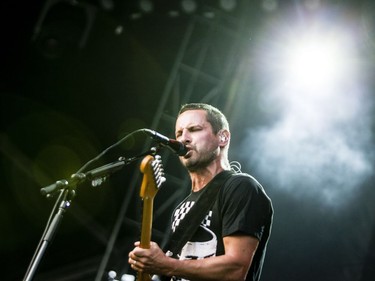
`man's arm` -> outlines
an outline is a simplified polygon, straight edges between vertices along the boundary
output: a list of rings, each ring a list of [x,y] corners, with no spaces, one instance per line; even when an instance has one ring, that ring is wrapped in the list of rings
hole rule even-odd
[[[192,260],[179,260],[168,257],[161,250],[156,243],[151,243],[150,249],[143,249],[138,247],[140,243],[136,243],[136,247],[129,255],[129,262],[134,270],[147,272],[151,274],[155,274],[169,276],[176,276],[192,280],[207,280],[236,281],[245,280],[246,276],[259,242],[256,238],[244,235],[235,235],[223,238],[225,250],[225,255],[212,257],[204,259]]]

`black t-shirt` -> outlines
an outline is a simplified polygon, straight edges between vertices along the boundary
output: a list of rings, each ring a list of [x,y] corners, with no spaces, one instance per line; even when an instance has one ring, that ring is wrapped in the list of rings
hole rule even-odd
[[[208,212],[195,233],[192,237],[185,245],[182,250],[177,256],[180,259],[201,259],[224,254],[223,237],[238,234],[244,234],[252,236],[259,240],[259,244],[253,259],[252,265],[247,276],[247,280],[255,281],[259,280],[271,228],[273,212],[272,204],[270,199],[266,194],[260,183],[248,174],[238,173],[231,176],[220,190],[218,196],[213,197],[214,203],[212,207]],[[192,192],[186,199],[181,202],[173,212],[171,230],[174,232],[186,215],[204,193],[204,189],[197,192]],[[172,280],[186,280],[176,278]]]

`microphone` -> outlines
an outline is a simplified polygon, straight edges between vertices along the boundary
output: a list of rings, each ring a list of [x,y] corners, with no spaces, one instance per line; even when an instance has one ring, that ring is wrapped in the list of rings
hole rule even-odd
[[[167,147],[180,156],[185,156],[188,151],[187,147],[181,142],[178,141],[174,139],[171,139],[153,130],[147,129],[143,129],[143,131],[153,139],[158,142],[162,145]]]

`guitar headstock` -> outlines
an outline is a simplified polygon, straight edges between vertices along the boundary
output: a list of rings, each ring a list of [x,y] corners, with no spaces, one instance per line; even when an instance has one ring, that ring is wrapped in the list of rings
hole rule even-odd
[[[141,163],[140,168],[141,171],[144,175],[140,192],[140,196],[143,198],[147,197],[151,197],[153,198],[160,187],[166,180],[162,163],[160,155],[150,156],[152,155],[148,155],[144,157]]]

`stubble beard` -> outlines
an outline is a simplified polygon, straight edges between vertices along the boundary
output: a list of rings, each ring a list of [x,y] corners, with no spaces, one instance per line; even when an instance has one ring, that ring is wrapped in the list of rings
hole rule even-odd
[[[192,158],[186,159],[187,160],[183,163],[186,168],[189,172],[194,172],[198,171],[207,167],[215,160],[217,156],[215,153],[216,152],[210,152],[205,155],[196,159]]]

